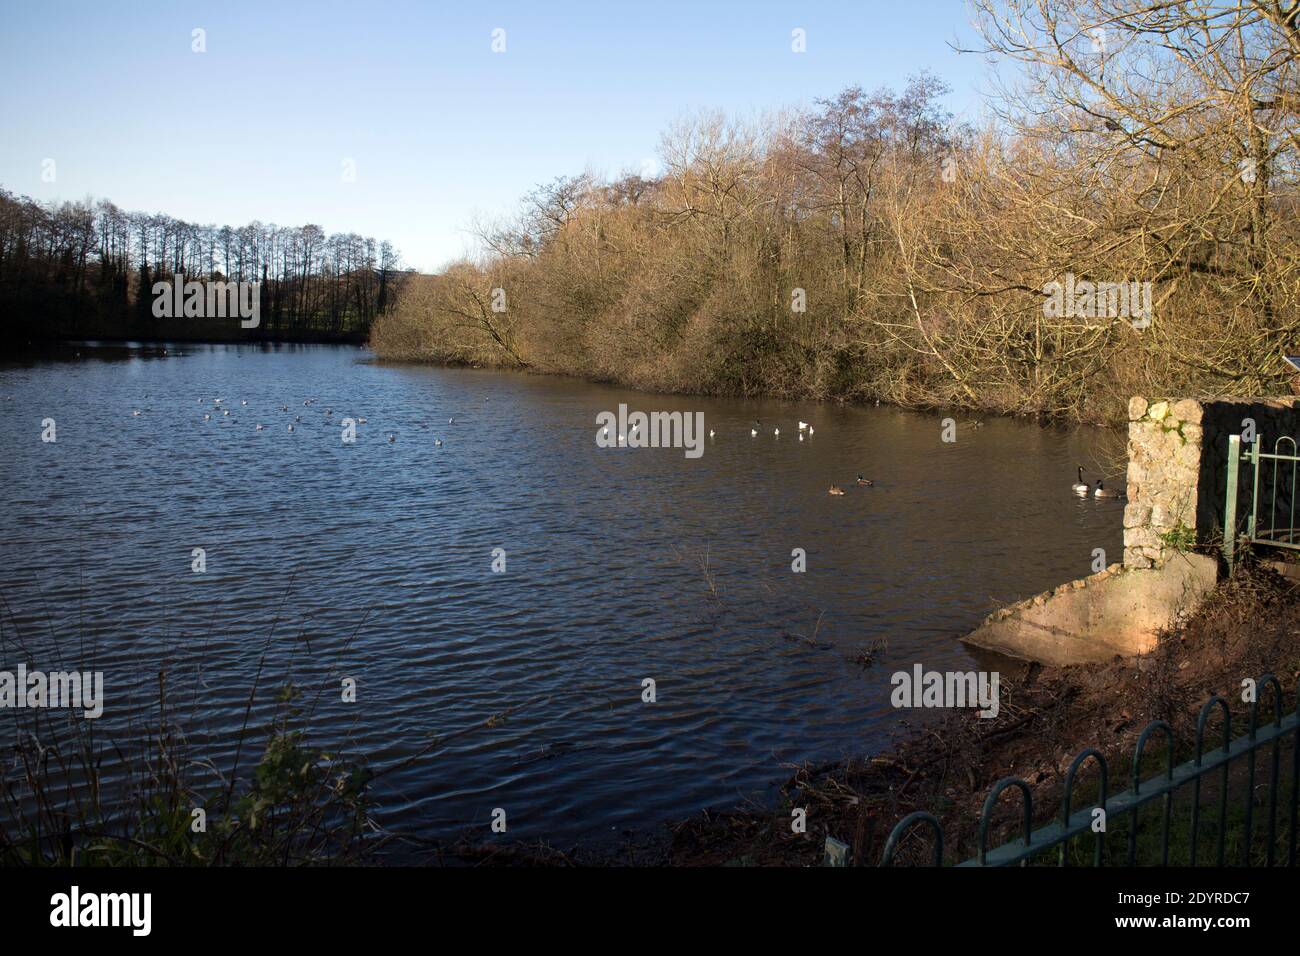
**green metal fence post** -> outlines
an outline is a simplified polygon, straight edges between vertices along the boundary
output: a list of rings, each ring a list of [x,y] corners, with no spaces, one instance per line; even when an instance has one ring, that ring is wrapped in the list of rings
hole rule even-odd
[[[1240,435],[1233,434],[1229,436],[1223,543],[1224,554],[1230,574],[1234,566],[1237,529],[1237,504],[1239,477],[1238,473],[1241,439]]]

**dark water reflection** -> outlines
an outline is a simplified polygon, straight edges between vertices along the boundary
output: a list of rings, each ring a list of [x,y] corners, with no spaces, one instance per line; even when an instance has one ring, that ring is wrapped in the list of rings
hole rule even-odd
[[[566,380],[480,371],[381,366],[357,348],[175,347],[69,355],[0,365],[0,471],[7,501],[0,522],[0,582],[6,602],[0,668],[13,669],[23,652],[36,667],[88,665],[104,670],[108,705],[96,731],[120,734],[154,702],[158,669],[167,668],[196,751],[228,762],[262,652],[267,686],[291,680],[312,692],[314,740],[363,752],[380,767],[418,752],[430,739],[517,706],[504,726],[466,736],[383,781],[380,816],[394,828],[433,837],[488,823],[493,807],[506,807],[512,836],[588,840],[765,793],[790,764],[869,752],[885,742],[901,715],[889,706],[889,674],[919,661],[929,668],[970,668],[973,658],[955,639],[993,606],[1089,572],[1095,547],[1119,559],[1122,506],[1072,497],[1073,466],[1103,460],[1108,436],[993,419],[942,444],[940,417],[892,410],[653,396]],[[637,410],[701,410],[717,434],[697,461],[676,450],[596,448],[594,416],[622,402]],[[889,647],[869,671],[847,660],[860,646],[884,638]],[[340,417],[366,416],[354,446],[340,442]],[[343,704],[336,689],[342,676],[357,679],[359,703]],[[191,548],[207,549],[207,573],[191,573]],[[794,547],[807,549],[808,573],[790,572]],[[57,443],[40,442],[43,418],[57,420]],[[507,573],[491,573],[493,548],[506,549]],[[643,678],[657,681],[657,703],[641,703]],[[201,420],[220,396],[232,415]],[[816,428],[812,440],[797,441],[798,418]],[[0,711],[0,729],[12,740],[13,714]],[[859,471],[877,481],[873,489],[851,487]],[[832,481],[847,487],[844,498],[825,494]]]

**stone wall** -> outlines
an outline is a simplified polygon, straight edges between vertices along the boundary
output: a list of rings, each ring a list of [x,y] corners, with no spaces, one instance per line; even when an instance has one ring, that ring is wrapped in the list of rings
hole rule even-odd
[[[1127,499],[1124,515],[1124,566],[1129,569],[1160,568],[1193,542],[1213,546],[1222,542],[1229,434],[1242,434],[1244,419],[1254,420],[1256,434],[1264,439],[1263,450],[1272,452],[1276,439],[1284,435],[1300,438],[1300,399],[1209,398],[1172,400],[1134,397],[1129,404]],[[1238,516],[1241,520],[1250,504],[1252,469],[1243,461],[1239,473]],[[1271,468],[1261,470],[1265,486],[1261,490],[1261,519],[1272,501]],[[1294,493],[1288,478],[1279,482],[1283,508],[1290,505],[1289,496]]]

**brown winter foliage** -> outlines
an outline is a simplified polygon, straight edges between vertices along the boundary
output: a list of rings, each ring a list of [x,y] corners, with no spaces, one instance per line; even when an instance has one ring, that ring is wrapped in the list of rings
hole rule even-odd
[[[377,321],[370,341],[385,358],[522,367],[661,390],[846,400],[878,398],[906,405],[950,404],[1095,421],[1117,419],[1131,393],[1276,392],[1289,384],[1282,353],[1300,346],[1300,252],[1296,219],[1300,116],[1300,4],[1293,0],[1027,0],[1018,4],[974,0],[985,52],[1012,69],[1016,81],[995,100],[996,119],[979,131],[957,124],[940,106],[946,87],[930,75],[913,78],[900,93],[851,88],[802,112],[752,125],[709,114],[677,125],[663,136],[660,174],[603,180],[589,174],[558,179],[527,196],[515,221],[482,230],[483,255],[412,282],[394,313]],[[1081,282],[1150,283],[1153,315],[1144,329],[1122,315],[1090,315],[1087,306],[1052,315],[1043,289],[1069,275]]]

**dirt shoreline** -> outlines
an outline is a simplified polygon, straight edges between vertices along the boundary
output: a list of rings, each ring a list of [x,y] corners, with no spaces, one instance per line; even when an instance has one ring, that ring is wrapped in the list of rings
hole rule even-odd
[[[1109,766],[1111,794],[1128,789],[1135,741],[1148,722],[1162,718],[1175,729],[1177,763],[1190,758],[1200,707],[1216,693],[1230,702],[1234,736],[1245,731],[1249,708],[1241,702],[1241,680],[1272,672],[1283,684],[1286,714],[1294,711],[1300,670],[1300,586],[1260,566],[1242,564],[1232,578],[1220,583],[1196,613],[1164,634],[1156,650],[1142,658],[1056,668],[1027,663],[1001,676],[1001,712],[994,720],[981,719],[968,709],[910,728],[888,751],[850,761],[802,767],[783,785],[775,806],[707,810],[671,825],[662,836],[628,837],[616,850],[560,849],[546,844],[494,844],[467,840],[438,853],[442,862],[475,865],[541,865],[798,866],[821,865],[828,835],[849,845],[853,865],[877,865],[892,827],[911,811],[934,813],[944,827],[945,862],[958,862],[976,855],[980,813],[990,788],[1002,777],[1021,777],[1032,790],[1035,828],[1059,817],[1063,778],[1076,754],[1091,746],[1103,753]],[[1009,794],[1000,803],[990,831],[990,848],[1015,837],[1021,822],[1021,801]],[[930,838],[921,827],[899,847],[896,864],[928,863],[933,852]],[[1080,770],[1076,783],[1076,810],[1098,777],[1091,761]],[[791,809],[806,809],[807,833],[792,833]],[[1207,732],[1207,740],[1220,741],[1222,729],[1216,716]],[[1261,715],[1270,713],[1271,703],[1262,693]],[[1162,761],[1164,744],[1149,748]]]

